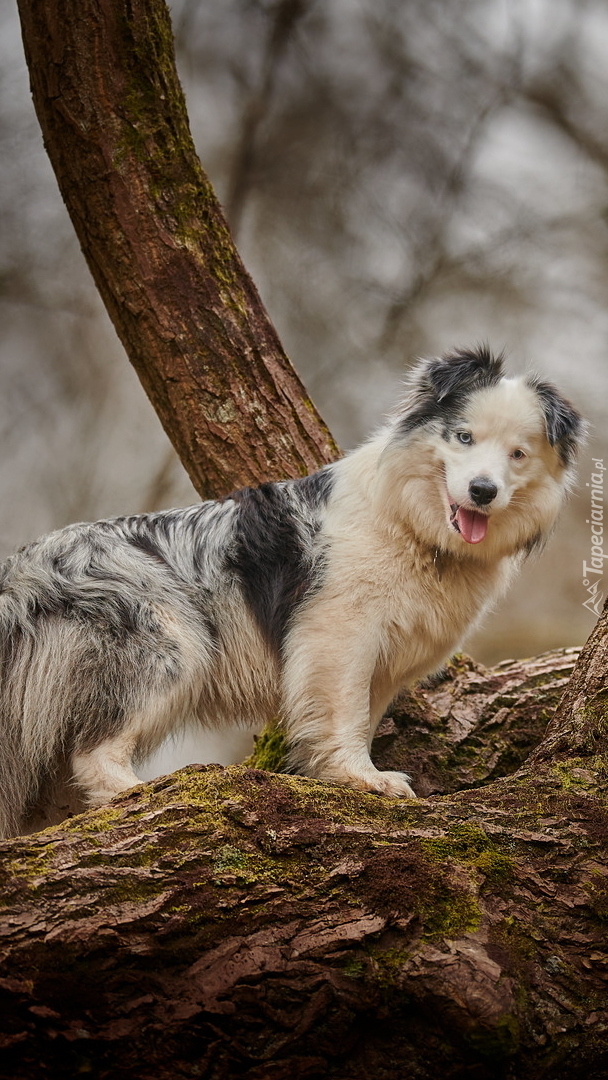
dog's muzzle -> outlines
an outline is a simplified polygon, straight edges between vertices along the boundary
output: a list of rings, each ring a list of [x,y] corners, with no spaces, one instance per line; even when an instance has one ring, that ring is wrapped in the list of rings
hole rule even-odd
[[[487,477],[481,476],[472,480],[469,485],[469,493],[472,501],[478,506],[488,506],[494,499],[498,492],[498,488],[496,484]]]

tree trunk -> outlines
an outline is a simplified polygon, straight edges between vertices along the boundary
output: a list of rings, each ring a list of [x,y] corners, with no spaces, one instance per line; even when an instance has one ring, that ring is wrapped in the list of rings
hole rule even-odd
[[[167,432],[201,496],[212,497],[238,487],[280,477],[306,475],[338,455],[337,449],[285,354],[253,284],[241,262],[218,203],[193,147],[183,95],[176,73],[170,17],[164,0],[19,0],[19,10],[34,102],[51,162],[91,272],[125,348]]]
[[[29,839],[1,844],[0,1078],[87,1074],[130,1080],[170,1080],[182,1076],[269,1078],[328,1077],[344,1080],[472,1077],[479,1079],[605,1080],[608,1075],[608,877],[606,800],[608,619],[604,615],[579,658],[566,692],[538,748],[515,774],[484,786],[415,802],[393,800],[240,766],[193,766]],[[484,674],[463,661],[443,684],[422,694],[435,705],[429,761],[435,769],[437,729],[467,732],[454,746],[479,736],[481,771],[490,768],[485,732],[493,717],[498,727],[529,709],[535,679],[542,713],[573,659],[570,651],[521,665],[521,694],[506,664]],[[408,713],[418,732],[418,767],[423,770],[421,708],[415,717]],[[495,698],[477,696],[481,685],[494,686]]]

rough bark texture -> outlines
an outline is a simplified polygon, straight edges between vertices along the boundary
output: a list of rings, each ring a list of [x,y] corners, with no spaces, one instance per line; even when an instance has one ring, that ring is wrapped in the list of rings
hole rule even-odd
[[[452,1078],[524,1080],[531,1076],[599,1080],[608,1076],[608,816],[606,806],[608,621],[604,615],[585,647],[543,741],[516,773],[480,787],[417,801],[395,801],[244,767],[191,767],[36,836],[0,844],[2,915],[0,922],[0,1078],[89,1073],[102,1077],[165,1080],[183,1076],[269,1078]],[[486,732],[494,719],[499,737],[529,709],[536,682],[540,723],[574,656],[569,651],[486,673],[462,660],[445,682],[416,696],[435,705],[428,762],[435,768],[438,725],[466,736],[452,740],[455,766],[467,780],[456,748],[477,737],[482,771],[496,773]],[[424,773],[422,705],[415,717],[409,704],[410,726],[419,732],[419,780]],[[405,712],[396,710],[391,738],[400,755]]]
[[[176,74],[170,18],[164,0],[20,0],[19,8],[34,101],[49,156],[89,267],[123,344],[167,432],[201,496],[211,497],[244,485],[309,473],[338,455],[336,447],[284,353],[253,284],[241,262],[216,198],[193,147],[182,91]]]
[[[455,657],[448,665],[441,679],[400,694],[378,729],[372,751],[375,763],[381,768],[408,772],[412,776],[414,788],[419,796],[449,793],[483,784],[516,771],[539,742],[572,674],[580,649],[571,648],[551,651],[529,660],[506,660],[489,670],[466,656]]]

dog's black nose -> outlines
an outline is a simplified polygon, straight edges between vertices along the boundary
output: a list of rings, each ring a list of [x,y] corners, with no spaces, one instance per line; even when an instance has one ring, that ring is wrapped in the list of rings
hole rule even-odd
[[[472,480],[469,485],[469,491],[471,498],[477,505],[482,506],[488,505],[496,497],[498,490],[496,484],[486,477],[481,476]]]

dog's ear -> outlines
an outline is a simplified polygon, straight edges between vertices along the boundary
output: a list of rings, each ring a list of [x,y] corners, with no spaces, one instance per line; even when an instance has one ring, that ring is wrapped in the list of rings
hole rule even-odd
[[[431,422],[462,402],[470,393],[497,384],[502,376],[502,356],[494,357],[488,346],[481,345],[474,349],[457,349],[439,358],[421,361],[411,372],[407,381],[408,393],[401,405],[398,429],[399,435],[405,435],[426,423]]]
[[[435,400],[440,403],[455,394],[464,396],[483,388],[494,385],[499,381],[503,374],[502,367],[503,359],[502,355],[495,357],[487,345],[481,345],[474,349],[457,349],[439,358],[428,361],[426,371],[427,383],[432,390]]]
[[[579,447],[587,435],[588,426],[574,406],[569,401],[562,397],[553,385],[545,382],[536,376],[531,376],[526,379],[526,383],[537,395],[544,418],[547,436],[550,445],[556,449],[564,466],[573,462]]]

